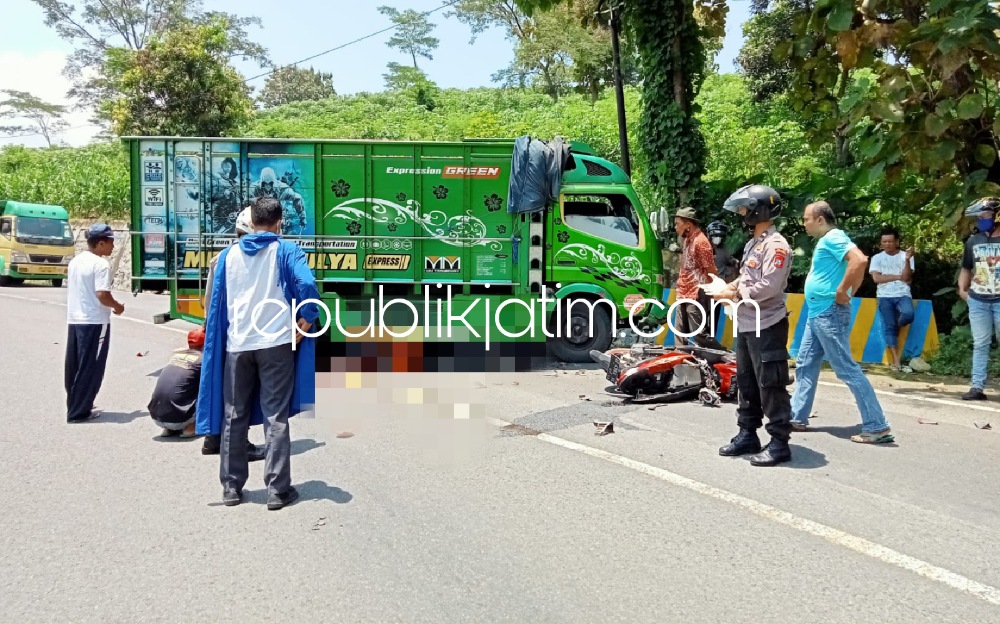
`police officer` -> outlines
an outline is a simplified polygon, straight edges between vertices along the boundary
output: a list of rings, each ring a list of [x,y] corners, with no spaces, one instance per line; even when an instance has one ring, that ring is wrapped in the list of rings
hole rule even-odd
[[[788,315],[784,294],[791,266],[791,249],[785,238],[776,230],[773,221],[781,213],[781,198],[775,190],[767,186],[751,185],[739,189],[726,200],[724,209],[739,214],[747,227],[753,229],[753,237],[745,246],[739,276],[721,293],[714,295],[714,299],[733,301],[736,307],[737,331],[736,347],[739,396],[738,421],[740,432],[718,452],[725,457],[751,454],[750,463],[756,466],[773,466],[792,459],[788,443],[791,434],[788,359],[787,345],[789,332]],[[763,450],[756,430],[762,426],[765,413],[768,418],[767,431],[772,438]],[[755,302],[760,312],[751,305],[749,301]]]

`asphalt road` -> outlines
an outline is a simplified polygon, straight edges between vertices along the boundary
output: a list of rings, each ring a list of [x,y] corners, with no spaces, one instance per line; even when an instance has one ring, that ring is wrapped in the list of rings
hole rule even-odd
[[[882,393],[898,444],[871,448],[848,441],[860,422],[848,391],[832,385],[821,386],[814,431],[793,434],[794,462],[777,468],[754,468],[744,459],[720,458],[716,450],[735,433],[734,408],[683,404],[657,408],[615,405],[598,370],[568,367],[508,376],[325,378],[316,417],[292,419],[293,479],[303,499],[278,513],[265,510],[261,463],[253,463],[244,505],[222,507],[217,457],[200,456],[200,440],[161,440],[144,407],[171,350],[185,346],[186,323],[150,324],[152,314],[166,310],[166,298],[123,294],[128,319],[114,318],[108,376],[96,403],[105,414],[88,424],[66,425],[62,371],[65,343],[65,289],[26,286],[0,290],[0,387],[5,425],[0,431],[0,471],[7,486],[0,514],[0,622],[625,622],[759,623],[763,622],[1000,623],[998,432],[975,428],[973,421],[992,420],[1000,428],[1000,403],[975,412],[958,403]],[[593,420],[616,419],[615,434],[597,437]],[[932,418],[938,425],[918,424],[917,417]]]

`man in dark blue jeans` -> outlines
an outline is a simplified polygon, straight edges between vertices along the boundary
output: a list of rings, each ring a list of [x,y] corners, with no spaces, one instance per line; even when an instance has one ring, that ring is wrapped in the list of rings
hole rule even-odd
[[[910,286],[915,268],[912,249],[902,252],[899,245],[900,235],[894,228],[888,228],[882,231],[881,242],[882,251],[871,259],[870,273],[877,286],[877,297],[879,312],[883,325],[885,341],[893,356],[893,371],[901,369],[901,349],[898,344],[899,331],[913,322],[914,310]],[[902,368],[903,372],[913,372],[908,367]]]
[[[808,317],[798,352],[795,391],[791,401],[793,430],[806,430],[814,399],[821,365],[824,358],[829,361],[838,378],[847,385],[854,397],[861,415],[862,429],[860,434],[850,437],[855,443],[890,443],[894,438],[871,384],[854,358],[850,347],[851,297],[863,279],[867,258],[841,229],[837,229],[835,214],[827,202],[813,202],[805,208],[803,224],[808,234],[818,239],[805,287],[805,297],[808,308]]]
[[[1000,253],[1000,199],[991,197],[981,199],[967,208],[965,216],[977,218],[978,232],[966,241],[961,270],[958,280],[958,295],[968,303],[970,324],[974,340],[971,388],[961,399],[966,400],[986,400],[985,387],[990,349],[994,333],[1000,333]]]

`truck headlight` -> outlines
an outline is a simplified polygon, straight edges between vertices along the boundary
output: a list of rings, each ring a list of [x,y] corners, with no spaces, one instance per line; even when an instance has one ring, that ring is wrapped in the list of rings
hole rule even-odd
[[[65,256],[62,260],[62,264],[68,264],[72,261],[75,256],[75,254],[73,255],[69,255]]]
[[[28,255],[21,252],[16,251],[12,251],[11,258],[11,263],[26,263],[30,262]]]

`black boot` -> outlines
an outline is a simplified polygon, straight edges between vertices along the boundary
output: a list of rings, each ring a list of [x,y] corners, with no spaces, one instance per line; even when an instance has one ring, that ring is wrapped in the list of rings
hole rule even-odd
[[[719,454],[723,456],[737,456],[752,453],[756,453],[760,452],[761,448],[760,440],[755,430],[747,429],[741,427],[739,434],[731,440],[731,443],[719,449]]]
[[[768,445],[759,453],[750,458],[751,465],[758,466],[774,466],[791,460],[791,453],[787,442],[777,440],[772,438]]]
[[[266,447],[259,447],[247,441],[247,453],[249,462],[263,461],[266,457]]]

